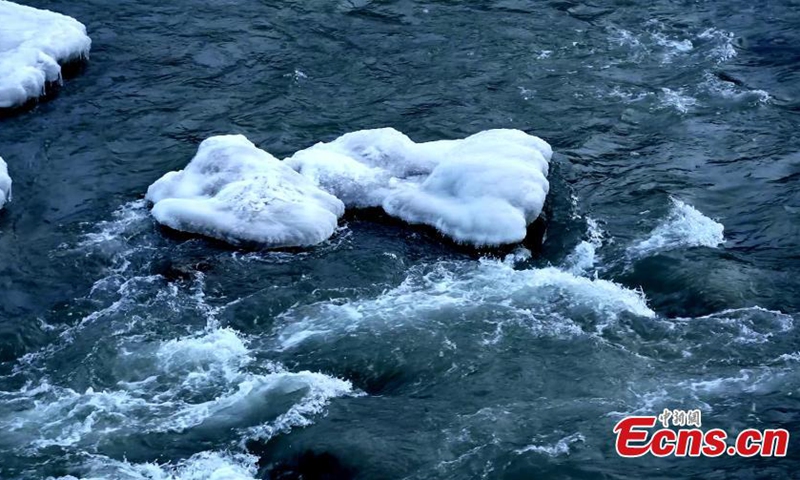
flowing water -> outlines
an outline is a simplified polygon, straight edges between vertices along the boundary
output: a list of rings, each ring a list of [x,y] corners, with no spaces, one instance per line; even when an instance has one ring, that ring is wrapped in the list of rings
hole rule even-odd
[[[33,1],[29,4],[69,14],[86,24],[93,41],[90,63],[49,101],[0,121],[0,151],[14,179],[14,199],[0,216],[0,478],[224,479],[257,478],[467,479],[588,478],[788,478],[800,470],[800,445],[792,438],[787,458],[618,458],[612,428],[623,415],[659,413],[663,408],[701,408],[704,429],[784,428],[800,436],[800,138],[800,4],[796,0],[671,2],[486,0],[473,2],[184,0],[179,2]],[[417,141],[458,138],[489,128],[517,128],[540,136],[554,145],[547,236],[541,251],[470,252],[420,230],[368,215],[349,215],[332,239],[315,248],[277,252],[240,250],[156,227],[141,196],[151,182],[188,162],[201,140],[215,134],[241,133],[278,157],[354,130],[392,125]]]

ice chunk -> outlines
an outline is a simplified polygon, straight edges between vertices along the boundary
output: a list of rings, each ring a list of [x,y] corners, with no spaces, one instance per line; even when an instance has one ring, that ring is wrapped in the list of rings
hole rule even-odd
[[[11,200],[12,190],[11,192],[12,181],[8,173],[7,166],[4,160],[0,156],[0,209],[8,202]]]
[[[33,8],[6,1],[0,0],[0,81],[0,108],[8,108],[18,106],[30,99],[43,95],[46,84],[61,81],[61,64],[88,57],[91,41],[83,24],[72,18],[58,13]]]
[[[146,198],[154,204],[152,214],[158,222],[177,230],[201,234],[234,244],[253,243],[269,247],[306,246],[317,244],[329,238],[337,226],[338,219],[344,212],[344,206],[340,200],[316,187],[312,182],[266,152],[258,148],[240,134],[212,137],[202,142],[196,155],[183,171],[168,173],[149,187]]]
[[[478,246],[507,244],[522,241],[526,234],[526,227],[540,215],[549,187],[547,179],[548,163],[552,155],[551,147],[541,139],[517,130],[502,129],[485,131],[460,140],[445,140],[416,144],[402,133],[390,128],[348,133],[329,143],[320,143],[297,153],[285,161],[292,167],[324,189],[343,200],[346,205],[356,207],[381,207],[389,214],[411,223],[430,225],[457,241]]]

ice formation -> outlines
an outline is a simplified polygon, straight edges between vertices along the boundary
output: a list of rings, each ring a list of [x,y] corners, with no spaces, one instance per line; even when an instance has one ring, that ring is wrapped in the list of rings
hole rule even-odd
[[[380,207],[388,214],[412,224],[428,224],[458,242],[480,246],[492,246],[524,241],[528,226],[540,215],[549,187],[547,176],[552,150],[545,141],[517,130],[488,130],[463,139],[415,143],[402,133],[390,128],[349,132],[330,143],[320,143],[298,152],[282,162],[256,147],[243,136],[214,137],[203,142],[195,158],[183,172],[170,172],[150,187],[146,198],[154,203],[153,214],[158,221],[175,229],[202,234],[234,243],[242,241],[255,242],[271,247],[312,245],[327,239],[333,232],[345,206],[355,208]]]
[[[507,244],[521,241],[526,237],[527,227],[540,215],[549,187],[547,179],[548,163],[552,155],[551,147],[541,139],[517,130],[503,129],[484,131],[463,139],[416,143],[400,132],[390,128],[350,132],[329,143],[320,143],[297,153],[286,161],[296,170],[327,191],[341,199],[348,207],[382,207],[388,214],[410,223],[430,225],[458,242],[478,246]]]
[[[11,191],[12,181],[8,173],[7,166],[1,156],[0,159],[0,209],[9,201],[11,200]]]
[[[0,81],[0,108],[8,108],[20,105],[32,98],[36,98],[42,95],[47,84],[61,80],[61,64],[87,57],[91,46],[91,41],[83,24],[72,18],[58,13],[33,8],[6,1],[0,0]]]
[[[344,212],[344,206],[340,200],[316,187],[312,182],[269,154],[258,148],[240,134],[212,137],[202,142],[196,155],[184,170],[166,174],[149,187],[146,198],[154,204],[152,214],[158,222],[177,230],[205,235],[234,244],[253,243],[269,247],[310,246],[322,242],[331,236],[337,226],[338,219]]]

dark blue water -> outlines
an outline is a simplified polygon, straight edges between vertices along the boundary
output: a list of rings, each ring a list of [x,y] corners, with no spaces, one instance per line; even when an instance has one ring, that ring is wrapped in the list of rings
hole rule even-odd
[[[614,453],[613,425],[626,414],[656,414],[664,408],[700,408],[705,429],[785,428],[800,432],[800,315],[800,2],[785,0],[762,2],[569,2],[253,1],[109,2],[30,1],[84,22],[93,41],[89,65],[46,102],[0,121],[0,151],[14,180],[14,200],[0,212],[0,428],[0,478],[159,478],[790,478],[798,471],[800,446],[792,439],[787,458],[621,459]],[[358,128],[395,127],[417,141],[460,138],[488,128],[516,128],[540,136],[554,146],[546,241],[531,257],[480,254],[455,247],[430,233],[370,215],[349,215],[331,240],[307,251],[247,251],[158,228],[141,198],[151,182],[190,161],[200,141],[214,134],[241,133],[278,158]]]

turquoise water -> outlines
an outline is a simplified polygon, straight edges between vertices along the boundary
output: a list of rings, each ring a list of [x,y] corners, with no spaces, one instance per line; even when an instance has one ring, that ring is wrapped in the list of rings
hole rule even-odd
[[[0,478],[20,478],[225,478],[721,478],[790,477],[798,468],[796,439],[785,459],[620,459],[614,452],[613,426],[622,416],[654,414],[665,408],[701,408],[704,426],[737,432],[749,427],[798,429],[800,285],[800,143],[797,139],[800,20],[795,2],[601,2],[590,5],[564,1],[394,2],[215,2],[30,2],[75,17],[86,25],[93,42],[90,63],[46,102],[0,121],[0,151],[14,179],[14,199],[0,214],[0,428]],[[243,250],[159,228],[150,218],[142,194],[163,173],[184,167],[202,140],[214,134],[241,133],[278,158],[357,129],[394,126],[417,141],[460,138],[488,128],[516,128],[542,137],[553,145],[547,236],[540,251],[474,252],[370,212],[348,214],[331,240],[311,249],[276,252]]]

